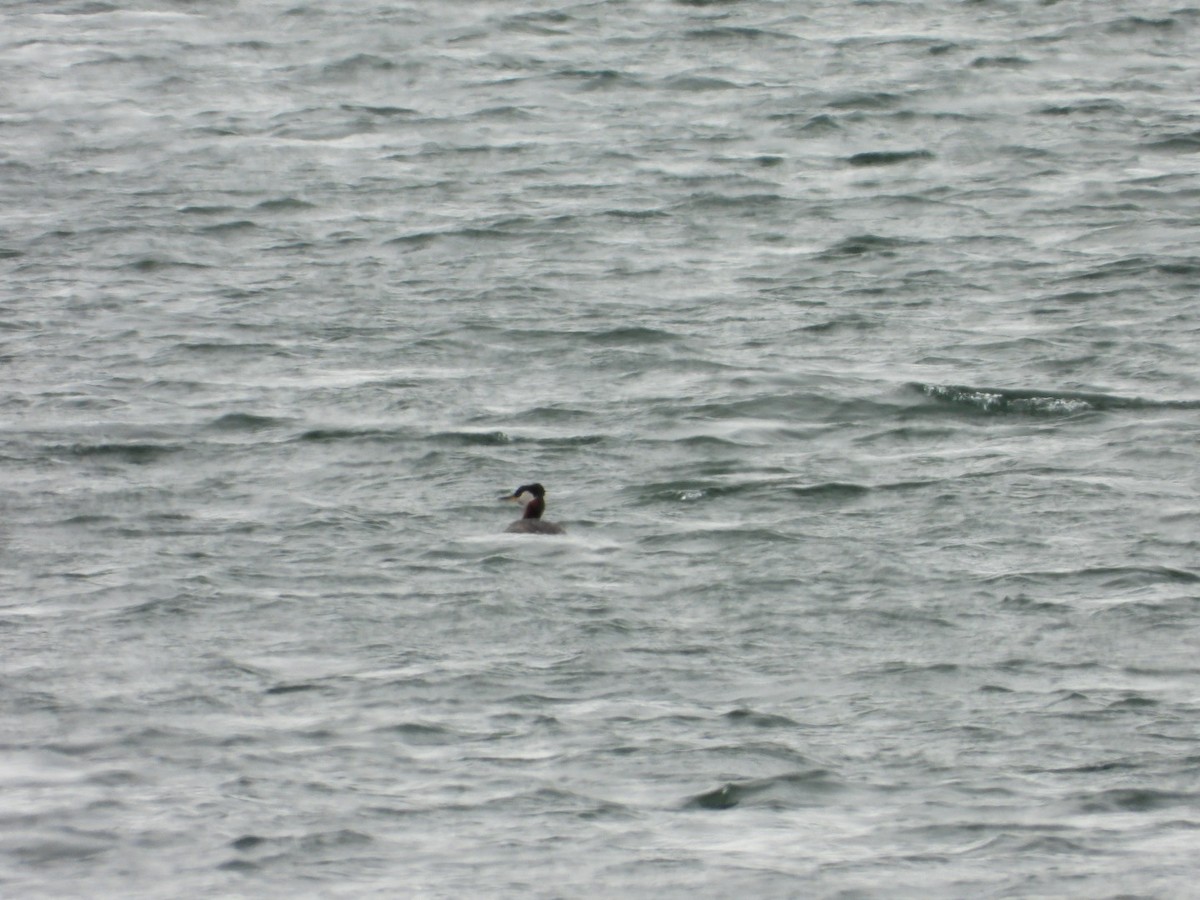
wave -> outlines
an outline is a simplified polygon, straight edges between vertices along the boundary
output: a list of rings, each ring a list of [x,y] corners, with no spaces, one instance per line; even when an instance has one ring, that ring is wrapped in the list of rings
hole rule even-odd
[[[591,343],[606,345],[650,344],[655,344],[676,341],[679,336],[672,332],[666,330],[643,326],[620,326],[610,329],[600,329],[582,332],[578,332],[579,336]]]
[[[267,200],[256,204],[254,208],[265,212],[280,212],[303,211],[317,208],[314,204],[292,197],[282,197],[277,199]]]
[[[898,251],[909,247],[916,246],[920,243],[903,239],[870,234],[847,236],[820,254],[818,258],[829,259],[838,257],[876,255],[887,257],[895,256]]]
[[[1039,114],[1059,116],[1086,114],[1123,114],[1127,111],[1125,106],[1118,101],[1108,98],[1095,98],[1064,103],[1064,104],[1046,106],[1039,110]]]
[[[725,548],[734,545],[797,544],[797,537],[771,528],[761,527],[750,527],[733,524],[698,525],[685,530],[668,533],[655,534],[644,538],[640,542],[643,547],[656,549],[661,548],[669,551],[673,548],[694,547],[698,545],[710,547],[716,542]]]
[[[1103,262],[1080,271],[1066,274],[1059,283],[1068,283],[1078,281],[1095,281],[1121,278],[1129,279],[1160,275],[1179,276],[1193,276],[1200,272],[1200,265],[1194,257],[1175,257],[1161,253],[1153,255],[1137,254]]]
[[[823,482],[797,484],[790,478],[751,481],[733,484],[726,484],[700,479],[687,479],[651,484],[638,488],[635,503],[645,505],[667,502],[691,502],[729,497],[756,497],[763,494],[776,495],[784,493],[810,501],[834,504],[851,502],[872,493],[917,490],[936,483],[932,481],[914,481],[885,483],[872,485],[849,482]]]
[[[516,435],[500,430],[452,430],[432,432],[419,435],[407,428],[367,427],[331,427],[311,428],[300,433],[291,440],[303,443],[366,442],[398,443],[417,439],[441,447],[493,447],[517,444],[534,444],[546,448],[587,446],[601,443],[608,439],[605,435],[581,434],[557,436],[540,436]],[[273,425],[265,423],[239,423],[235,421],[235,427],[266,428]]]
[[[164,257],[144,257],[126,263],[118,264],[119,268],[131,269],[141,273],[151,273],[169,269],[207,269],[213,266],[204,263]]]
[[[1139,813],[1182,807],[1187,808],[1193,806],[1197,799],[1197,794],[1193,793],[1141,788],[1114,788],[1094,793],[1082,795],[1077,802],[1079,811],[1086,814],[1103,814],[1134,812]]]
[[[823,137],[845,130],[835,117],[825,114],[811,115],[807,114],[799,115],[792,113],[783,113],[770,115],[767,120],[789,123],[784,132],[790,136],[800,138]]]
[[[345,78],[352,78],[364,73],[389,72],[397,69],[397,64],[392,60],[371,53],[358,53],[340,60],[320,66],[319,71],[322,77],[330,79]]]
[[[292,423],[290,419],[247,413],[227,413],[210,422],[207,427],[212,430],[226,432],[255,431],[277,427]]]
[[[1200,131],[1169,135],[1142,145],[1147,149],[1168,152],[1193,153],[1200,152]]]
[[[934,153],[920,148],[919,150],[897,151],[868,151],[855,154],[849,157],[847,161],[851,166],[860,167],[882,166],[893,165],[913,161],[924,161],[934,159]]]
[[[1111,34],[1126,35],[1142,32],[1155,33],[1176,29],[1180,24],[1178,20],[1172,17],[1156,18],[1147,18],[1142,16],[1132,15],[1111,21],[1105,27],[1105,31]]]
[[[826,105],[830,108],[844,110],[877,110],[892,109],[901,103],[904,99],[902,95],[884,91],[876,92],[862,92],[845,94],[831,99]]]
[[[971,68],[978,69],[997,68],[1004,69],[1025,68],[1032,64],[1030,60],[1024,57],[1016,56],[981,56],[972,61]]]
[[[429,230],[407,233],[385,240],[384,245],[422,249],[440,241],[455,240],[475,243],[526,240],[558,233],[576,217],[563,215],[543,219],[527,216],[514,216],[497,218],[490,221],[465,225],[455,228]]]
[[[346,440],[363,441],[382,441],[387,442],[405,440],[411,438],[411,433],[406,430],[394,430],[375,428],[350,428],[327,427],[310,429],[297,436],[295,440],[302,442],[330,442]]]
[[[170,455],[180,452],[185,448],[177,444],[159,444],[135,441],[126,443],[77,444],[67,447],[57,448],[53,452],[65,453],[77,458],[106,459],[139,465],[150,464]]]
[[[823,795],[839,789],[843,786],[833,778],[830,771],[821,767],[806,771],[741,782],[730,782],[718,788],[688,798],[684,806],[689,809],[722,810],[733,808],[749,801],[775,808],[789,808],[814,805],[817,801],[815,795]]]
[[[743,26],[712,26],[692,30],[684,33],[684,40],[703,42],[742,43],[765,41],[773,41],[791,45],[799,44],[804,40],[800,35]]]
[[[749,708],[739,707],[724,714],[723,718],[731,724],[751,726],[757,728],[770,729],[774,728],[793,729],[800,727],[799,723],[788,717],[776,714],[760,712]]]
[[[289,357],[296,354],[286,348],[270,342],[244,342],[204,341],[186,341],[175,344],[172,349],[202,355],[210,355],[227,354],[234,355],[243,354],[256,357],[265,356],[280,356]]]
[[[256,229],[260,226],[250,220],[233,220],[231,221],[205,226],[197,229],[198,233],[209,235],[219,235],[234,232],[241,232]]]
[[[728,80],[709,76],[687,75],[669,77],[662,82],[662,86],[668,90],[687,92],[701,92],[731,90],[737,89],[739,85]]]
[[[835,502],[855,500],[870,493],[875,490],[892,490],[901,486],[897,485],[872,486],[849,482],[827,482],[789,487],[787,490],[795,496],[806,499]]]
[[[1138,587],[1163,583],[1173,583],[1192,584],[1200,582],[1200,574],[1188,570],[1158,565],[1144,566],[1101,566],[1065,571],[1044,571],[1009,573],[993,576],[987,580],[993,583],[1005,582],[1036,583],[1084,580],[1089,581],[1099,580],[1104,587],[1128,590]]]
[[[574,17],[561,10],[550,10],[552,11],[524,13],[512,16],[502,22],[501,27],[503,31],[545,36],[570,35],[570,30],[568,26],[574,22]]]
[[[1062,391],[1050,389],[1021,389],[928,384],[917,382],[909,386],[942,405],[985,414],[1067,415],[1118,410],[1182,409],[1187,410],[1200,409],[1200,400],[1176,400],[1158,401],[1135,397],[1125,397],[1101,393]]]

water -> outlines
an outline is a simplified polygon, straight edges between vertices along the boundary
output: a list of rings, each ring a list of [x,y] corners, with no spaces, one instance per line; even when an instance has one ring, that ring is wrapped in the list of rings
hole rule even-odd
[[[11,897],[462,896],[1185,897],[1200,871],[1200,589],[1197,442],[1200,432],[1198,9],[1154,2],[963,3],[599,2],[26,2],[0,13],[0,328],[3,334],[1,603],[0,892]],[[514,512],[495,498],[537,479],[565,539],[502,534]]]

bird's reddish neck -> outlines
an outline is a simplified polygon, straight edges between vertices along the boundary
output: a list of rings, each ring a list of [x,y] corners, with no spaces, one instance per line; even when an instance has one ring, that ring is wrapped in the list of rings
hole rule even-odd
[[[526,504],[524,509],[523,518],[528,519],[540,519],[544,511],[545,504],[543,499],[535,497]]]

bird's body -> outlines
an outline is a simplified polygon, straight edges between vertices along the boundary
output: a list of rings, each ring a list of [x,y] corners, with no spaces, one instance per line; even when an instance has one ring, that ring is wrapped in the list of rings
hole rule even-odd
[[[565,530],[558,524],[537,519],[526,519],[522,518],[513,522],[504,530],[508,533],[551,534],[558,535],[565,534]]]
[[[522,518],[515,521],[506,528],[506,532],[513,533],[544,534],[558,535],[566,533],[560,525],[541,519],[545,509],[545,489],[540,483],[519,486],[511,495],[507,495],[501,499],[521,502],[525,505]]]

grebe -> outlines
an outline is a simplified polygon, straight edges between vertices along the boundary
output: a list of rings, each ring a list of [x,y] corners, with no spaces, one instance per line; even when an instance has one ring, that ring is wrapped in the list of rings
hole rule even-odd
[[[560,525],[540,519],[545,509],[545,489],[540,483],[519,486],[511,495],[503,496],[501,500],[513,500],[524,504],[523,517],[513,522],[506,528],[506,532],[515,533],[548,534],[565,534],[565,530]]]

